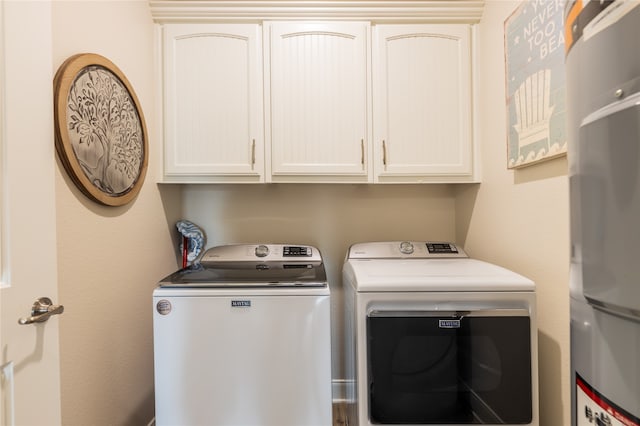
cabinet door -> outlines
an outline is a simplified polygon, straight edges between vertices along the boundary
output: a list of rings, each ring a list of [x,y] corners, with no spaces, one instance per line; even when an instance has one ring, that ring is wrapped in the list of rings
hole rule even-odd
[[[368,154],[368,108],[367,99],[369,76],[367,60],[369,22],[302,23],[286,22],[272,22],[266,26],[268,36],[269,60],[264,69],[269,82],[266,92],[268,97],[267,116],[270,123],[267,133],[271,146],[270,155],[267,159],[267,171],[273,182],[292,181],[356,181],[365,182],[369,179]]]
[[[262,92],[261,27],[256,24],[172,24],[164,26],[164,75],[165,181],[256,182],[263,181],[264,159]]]
[[[375,182],[463,181],[472,179],[472,151],[473,150],[471,72],[470,26],[466,25],[379,25],[374,28],[373,69],[374,87],[373,99],[374,107],[374,148]]]

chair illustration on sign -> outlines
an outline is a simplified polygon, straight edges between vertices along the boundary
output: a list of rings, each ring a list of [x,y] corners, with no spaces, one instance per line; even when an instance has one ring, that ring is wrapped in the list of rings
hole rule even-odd
[[[550,119],[555,106],[549,105],[550,99],[550,91],[551,69],[544,69],[530,75],[517,89],[514,94],[514,104],[517,121],[514,127],[518,135],[518,162],[525,161],[523,150],[532,144],[538,142],[545,140],[546,146],[537,150],[545,154],[549,152],[550,138]],[[532,150],[526,157],[535,157],[538,153]]]

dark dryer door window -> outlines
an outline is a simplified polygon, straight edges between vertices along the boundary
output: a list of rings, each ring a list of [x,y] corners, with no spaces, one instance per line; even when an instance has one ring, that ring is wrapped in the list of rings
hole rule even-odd
[[[378,311],[370,313],[367,319],[370,422],[381,424],[526,424],[531,422],[532,414],[530,319],[525,309],[460,312],[400,312]]]

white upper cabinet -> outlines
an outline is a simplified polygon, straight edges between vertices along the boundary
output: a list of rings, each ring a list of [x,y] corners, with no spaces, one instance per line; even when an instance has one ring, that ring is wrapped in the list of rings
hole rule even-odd
[[[264,182],[263,94],[262,85],[262,30],[259,24],[168,24],[163,26],[164,144],[164,182]]]
[[[273,182],[371,182],[369,159],[369,107],[368,96],[370,84],[368,59],[370,26],[368,22],[265,22],[265,96],[266,138],[268,149],[266,155],[266,178]]]
[[[422,25],[376,25],[373,29],[373,142],[374,182],[470,182],[476,179],[473,166],[474,144],[473,119],[471,26],[464,24],[426,24]]]
[[[474,94],[474,26],[482,16],[484,0],[467,0],[463,2],[374,0],[306,2],[252,2],[152,0],[149,7],[157,27],[159,67],[162,90],[163,182],[257,183],[266,182],[423,183],[479,182],[478,141],[475,120],[477,98]]]

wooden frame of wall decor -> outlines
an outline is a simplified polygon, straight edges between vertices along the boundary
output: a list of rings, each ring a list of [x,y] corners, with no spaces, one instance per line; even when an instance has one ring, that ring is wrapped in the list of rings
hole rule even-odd
[[[81,192],[94,201],[109,206],[121,206],[133,200],[141,189],[148,165],[148,138],[143,113],[133,88],[121,70],[105,57],[90,53],[73,55],[61,65],[54,78],[54,110],[56,151],[67,173]]]

